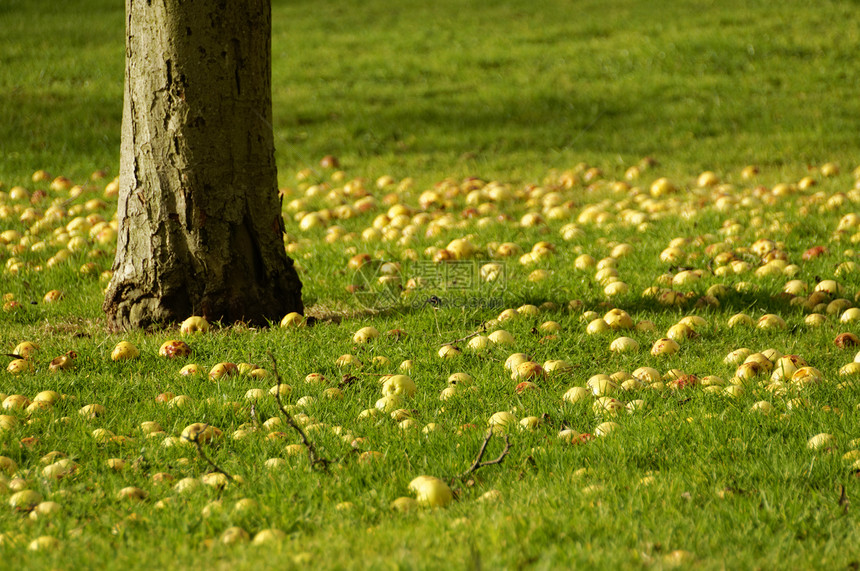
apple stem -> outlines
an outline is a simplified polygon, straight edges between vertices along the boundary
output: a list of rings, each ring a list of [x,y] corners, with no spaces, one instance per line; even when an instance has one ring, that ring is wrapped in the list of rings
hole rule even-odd
[[[317,455],[316,448],[305,432],[288,411],[284,407],[281,401],[280,392],[280,387],[283,383],[277,367],[277,362],[271,351],[267,351],[268,355],[273,364],[273,372],[277,381],[277,386],[275,392],[276,401],[279,409],[286,419],[288,424],[298,433],[302,441],[302,444],[306,447],[311,467],[314,469],[319,466],[325,472],[332,461]]]

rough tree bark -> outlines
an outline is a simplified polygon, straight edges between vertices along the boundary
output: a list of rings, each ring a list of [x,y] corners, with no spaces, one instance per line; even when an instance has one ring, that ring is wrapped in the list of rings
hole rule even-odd
[[[213,320],[262,324],[293,311],[302,312],[301,283],[283,245],[283,222],[278,194],[271,114],[271,0],[126,0],[127,36],[124,106],[122,126],[117,253],[103,307],[113,328],[136,328],[202,315]]]

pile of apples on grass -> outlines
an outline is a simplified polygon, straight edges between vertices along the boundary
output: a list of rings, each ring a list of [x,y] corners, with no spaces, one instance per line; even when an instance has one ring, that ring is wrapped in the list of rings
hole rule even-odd
[[[325,231],[325,243],[345,246],[350,271],[397,251],[402,260],[481,260],[480,278],[488,283],[519,267],[533,284],[554,278],[553,274],[578,272],[600,288],[601,300],[549,300],[544,304],[507,309],[461,342],[438,348],[439,359],[457,359],[463,352],[512,351],[503,363],[512,394],[566,387],[548,406],[590,406],[595,425],[562,428],[557,443],[585,445],[593,438],[610,436],[622,426],[622,417],[647,407],[646,391],[700,391],[738,398],[751,391],[772,396],[751,406],[750,413],[772,414],[784,403],[786,412],[809,405],[803,390],[828,381],[809,356],[785,354],[774,348],[736,348],[723,361],[736,369],[729,377],[671,369],[672,357],[700,339],[732,327],[786,328],[785,320],[777,314],[733,315],[722,325],[698,314],[720,306],[720,300],[732,292],[755,292],[764,281],[786,280],[777,298],[806,312],[805,325],[812,328],[835,319],[849,327],[860,317],[843,281],[857,271],[854,250],[846,248],[832,275],[813,283],[800,278],[804,265],[843,243],[860,243],[860,216],[847,212],[838,219],[829,247],[815,246],[795,257],[774,236],[785,232],[779,212],[780,204],[793,204],[803,215],[838,212],[860,201],[859,187],[830,194],[815,190],[817,179],[811,176],[792,184],[737,186],[721,183],[712,172],[703,173],[690,188],[680,188],[662,176],[643,189],[637,183],[653,165],[647,161],[626,171],[624,180],[609,180],[597,169],[584,167],[548,176],[544,184],[515,188],[510,184],[477,180],[444,181],[432,189],[415,194],[412,181],[381,177],[372,192],[365,181],[334,172],[328,181],[300,184],[305,196],[293,198],[294,191],[283,190],[298,233]],[[45,271],[81,258],[110,259],[117,223],[99,213],[116,194],[116,180],[108,184],[101,198],[61,177],[51,181],[51,189],[62,197],[16,187],[0,195],[0,221],[16,220],[25,228],[2,231],[5,276]],[[561,311],[580,314],[582,331],[565,331],[557,321],[545,320],[535,329],[547,338],[580,333],[607,337],[606,353],[639,354],[646,339],[652,356],[667,362],[663,371],[645,364],[631,371],[609,371],[581,380],[563,354],[540,364],[516,349],[517,339],[503,327],[508,320],[540,318],[543,313]],[[724,214],[724,222],[714,232],[674,238],[659,255],[666,268],[639,296],[686,313],[663,334],[652,322],[634,319],[622,306],[638,298],[621,272],[637,272],[625,263],[638,247],[608,239],[617,228],[633,229],[646,236],[670,216],[694,219],[706,210]],[[34,488],[34,478],[53,480],[77,477],[77,462],[56,451],[44,457],[41,472],[21,471],[9,457],[0,458],[0,488],[9,491],[9,506],[33,519],[57,517],[62,503],[44,499]],[[418,390],[431,390],[434,379],[412,378],[412,362],[401,362],[398,373],[380,377],[380,397],[355,420],[391,418],[402,430],[428,433],[452,429],[431,422],[420,427],[409,405]],[[194,422],[177,435],[167,435],[156,422],[143,421],[140,432],[167,447],[214,442],[252,436],[257,426],[219,427]],[[7,430],[48,410],[64,396],[48,389],[33,396],[3,394],[0,430]],[[419,475],[407,487],[414,497],[404,496],[392,502],[392,509],[408,510],[418,506],[443,507],[455,500],[449,484],[439,476]],[[322,425],[305,412],[314,397],[304,394],[286,407],[310,435],[328,430],[359,449],[367,443],[347,427]],[[545,429],[541,416],[517,417],[517,410],[500,410],[487,417],[486,428],[496,434]],[[442,402],[481,390],[482,380],[463,370],[450,376],[438,396]],[[21,343],[6,370],[11,374],[32,374],[42,369],[35,344]],[[248,364],[219,363],[208,374],[214,380],[237,374],[272,382],[267,370]],[[187,493],[200,486],[233,486],[222,473],[214,472],[172,483],[175,494]],[[421,290],[420,280],[412,278],[403,283],[396,260],[379,277],[380,286],[400,285],[405,299]],[[505,229],[538,239],[528,248],[514,241],[480,243],[481,231]],[[283,384],[247,390],[246,403],[279,395],[292,398],[292,387]],[[354,344],[383,346],[386,338],[371,326],[355,332]],[[166,357],[186,358],[192,348],[183,340],[164,343],[159,353]],[[286,242],[286,251],[299,258],[309,256],[310,239],[292,237]],[[836,438],[824,433],[810,436],[808,447],[817,450],[836,449]],[[59,372],[74,369],[74,351],[54,358],[46,368]],[[860,371],[860,356],[837,371],[846,387]],[[111,353],[114,360],[134,359],[140,354],[134,346],[123,341]],[[189,405],[190,396],[161,393],[154,398],[172,408]],[[275,416],[262,426],[270,438],[282,438],[286,426]],[[132,486],[118,492],[122,500],[144,501],[151,493]],[[571,268],[556,267],[557,254],[565,247],[578,254]],[[226,544],[251,538],[242,528],[228,528],[220,538]],[[92,434],[95,440],[121,442],[131,438],[96,427]],[[106,412],[100,403],[81,406],[79,414],[95,420]],[[838,348],[856,347],[859,338],[847,331],[833,340]],[[306,324],[302,315],[290,314],[280,326],[299,329]],[[338,367],[362,367],[360,359],[347,353],[337,360]],[[380,453],[365,449],[359,457],[360,464],[384,461]],[[29,544],[32,549],[51,548],[57,540],[43,535]],[[850,441],[846,459],[858,462],[860,442]],[[330,385],[322,398],[345,399],[343,389]],[[182,327],[205,332],[208,324],[194,317]],[[366,219],[371,223],[358,233],[340,225]],[[276,530],[260,530],[255,537],[263,541],[283,536]],[[268,459],[265,466],[276,471],[287,463],[283,456]],[[836,176],[839,170],[829,163],[817,171],[822,178]],[[304,383],[328,383],[323,374],[309,371]],[[96,262],[89,261],[78,269],[82,277],[96,273]],[[20,301],[7,294],[3,310],[20,310]],[[304,454],[302,444],[288,444],[284,456]],[[42,299],[47,303],[62,300],[62,292],[51,290]],[[121,469],[127,460],[113,457],[104,469]],[[484,501],[500,498],[503,492],[493,489],[480,496]],[[182,366],[179,374],[200,374],[199,366]],[[152,483],[170,482],[171,474],[157,473]],[[741,177],[752,181],[757,173],[746,168]],[[546,234],[552,224],[559,225],[555,239]],[[588,236],[603,235],[587,250]],[[172,496],[165,496],[156,505],[169,505]],[[590,255],[600,250],[610,254],[599,259]],[[388,360],[378,355],[371,362],[377,365]]]

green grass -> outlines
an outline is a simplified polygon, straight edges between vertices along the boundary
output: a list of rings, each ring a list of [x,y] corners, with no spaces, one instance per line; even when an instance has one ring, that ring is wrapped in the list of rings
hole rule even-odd
[[[0,455],[14,459],[19,469],[0,478],[0,558],[29,568],[416,568],[701,568],[846,568],[859,563],[857,501],[860,483],[843,454],[860,448],[859,390],[838,373],[857,351],[834,346],[836,334],[857,331],[857,322],[839,322],[840,310],[805,307],[780,295],[789,275],[755,275],[763,260],[751,251],[762,237],[772,239],[811,291],[820,280],[837,279],[850,305],[859,293],[856,226],[839,232],[840,218],[856,209],[860,106],[856,97],[859,17],[848,3],[677,2],[657,10],[648,2],[501,2],[493,5],[372,1],[355,8],[334,2],[279,2],[274,6],[273,77],[275,133],[291,253],[300,267],[308,313],[319,320],[305,329],[224,327],[188,340],[203,372],[219,362],[253,362],[271,371],[270,351],[291,391],[289,405],[308,395],[317,400],[298,409],[329,427],[311,434],[322,455],[336,461],[326,473],[311,470],[303,457],[286,457],[284,444],[300,442],[292,431],[270,440],[263,429],[233,440],[235,431],[280,415],[270,398],[251,405],[245,392],[272,386],[274,379],[181,377],[179,363],[156,356],[162,342],[180,335],[177,329],[109,334],[99,304],[115,245],[95,243],[85,225],[81,250],[70,245],[69,222],[91,214],[89,226],[113,217],[116,202],[96,203],[105,182],[87,182],[92,170],[117,171],[123,71],[123,10],[116,2],[10,2],[0,4],[0,229],[0,253],[0,292],[21,305],[0,310],[0,349],[8,354],[24,339],[40,344],[32,374],[0,373],[0,393],[33,396],[50,388],[67,396],[44,411],[5,410],[18,424],[0,432]],[[591,402],[567,403],[561,395],[593,376],[646,367],[731,380],[736,370],[723,357],[741,347],[800,355],[825,376],[821,383],[776,392],[767,375],[744,383],[742,395],[656,386],[614,394],[624,403],[640,398],[646,405],[634,414],[596,414]],[[503,284],[474,281],[461,290],[424,287],[399,297],[360,298],[346,290],[357,278],[346,264],[355,253],[401,263],[401,282],[433,271],[432,252],[466,235],[477,248],[473,270],[492,260],[505,265]],[[450,478],[468,469],[482,443],[489,416],[498,411],[543,418],[538,430],[510,432],[511,450],[501,465],[482,468],[467,481],[453,480],[459,499],[445,509],[396,513],[389,506],[418,474]],[[188,444],[166,448],[162,442],[193,422],[208,422],[225,433],[204,452],[242,484],[181,494],[152,477],[198,478],[212,469]],[[418,393],[405,403],[417,426],[404,432],[391,418],[359,419],[382,395],[378,378],[410,359]],[[452,217],[445,225],[412,218],[413,237],[363,240],[361,234],[389,207],[382,202],[406,176],[414,186],[395,192],[412,213]],[[516,342],[476,356],[466,351],[467,337],[505,309],[546,303],[539,314],[502,322]],[[301,230],[296,212],[323,212],[356,200],[342,192],[344,182],[360,179],[378,202],[371,212]],[[528,353],[537,363],[564,358],[573,369],[538,381],[540,391],[518,393],[503,363],[514,352]],[[579,254],[605,259],[620,242],[633,247],[616,265],[630,292],[610,298],[592,269],[574,269]],[[61,506],[60,514],[33,519],[7,505],[12,477]],[[657,328],[588,336],[584,310],[603,316],[614,305]],[[685,315],[699,315],[708,322],[671,357],[650,355],[652,343]],[[691,297],[683,306],[664,306],[642,293],[685,268],[702,270],[701,280],[672,288]],[[42,201],[10,196],[13,185],[33,192],[48,185],[30,180],[38,168],[85,185],[80,197],[52,189]],[[229,526],[284,531],[285,540],[265,547],[219,543]],[[527,253],[541,240],[554,244],[555,253],[530,265],[494,255],[499,242],[515,242]],[[58,482],[44,479],[40,472],[50,451],[60,451],[79,465],[75,474]],[[500,200],[468,194],[466,176],[507,183],[511,196]],[[611,435],[572,446],[556,438],[564,427],[591,434],[607,419],[620,425]],[[728,328],[730,316],[779,314],[786,329]],[[724,275],[708,246],[718,243],[751,266],[741,275]],[[453,372],[468,372],[479,388],[443,402],[438,397]],[[28,207],[42,214],[56,199],[66,211],[40,228],[19,220]],[[352,333],[368,325],[409,334],[356,345]],[[137,361],[113,362],[110,350],[125,339],[142,351]],[[50,374],[47,363],[71,349],[78,354],[74,370]],[[679,192],[650,200],[649,184],[663,175],[675,182]],[[615,184],[647,155],[659,160],[625,188]],[[641,343],[636,353],[613,354],[608,344],[622,333]],[[685,257],[673,266],[659,255],[676,238],[685,239]],[[344,434],[365,438],[358,450],[382,453],[380,461],[364,466]],[[43,534],[61,540],[59,549],[30,553],[26,545]],[[697,189],[695,177],[708,168],[730,185]],[[549,190],[570,209],[555,219],[541,203]],[[809,450],[806,441],[819,432],[834,435],[833,450]],[[184,409],[155,402],[162,392],[191,397]],[[339,156],[345,179],[317,165],[326,154]],[[713,285],[727,286],[717,305],[695,305]],[[438,348],[452,341],[465,352],[456,359],[439,359]],[[126,485],[146,491],[144,502],[116,499]],[[424,191],[435,187],[445,207],[418,205]],[[77,411],[90,402],[105,406],[105,415],[89,420]],[[100,427],[130,440],[99,443],[91,433]],[[166,433],[149,439],[140,428],[142,421],[157,421]],[[346,353],[359,357],[362,368],[339,368],[335,360]],[[521,226],[522,215],[541,211],[545,224]],[[549,339],[537,327],[551,319],[562,327]],[[232,508],[243,497],[259,505],[244,514]],[[805,250],[825,244],[828,253],[805,261]],[[561,227],[572,222],[582,234],[565,241]],[[374,180],[388,173],[396,186],[377,190]],[[340,384],[345,398],[331,401],[323,391]],[[590,205],[603,212],[604,221],[581,218]],[[828,315],[818,328],[805,322],[812,311]],[[224,510],[206,518],[203,508],[220,499]],[[774,405],[768,416],[750,410],[760,400]],[[263,463],[281,456],[287,467],[271,472]],[[311,371],[325,374],[325,385],[304,383]],[[762,168],[753,180],[740,177],[748,163]],[[488,459],[502,452],[501,436],[490,441]],[[477,501],[489,489],[502,492],[499,502]],[[842,172],[827,177],[820,167],[833,160]],[[793,185],[784,197],[769,192],[778,182]],[[324,240],[335,223],[344,236],[330,244]],[[66,294],[56,303],[41,300],[53,288]],[[535,268],[551,272],[542,282],[528,280]],[[127,461],[120,471],[106,467],[113,457]],[[62,249],[70,251],[66,262],[48,262]],[[579,179],[566,189],[559,178],[572,173]],[[588,165],[603,171],[587,185]],[[389,364],[371,365],[373,356],[387,356]],[[441,429],[426,435],[420,430],[431,422]],[[797,187],[806,175],[817,184]]]
[[[315,165],[324,154],[336,154],[350,171],[362,175],[418,176],[426,184],[447,176],[532,180],[550,167],[562,168],[584,160],[606,168],[634,164],[644,155],[653,155],[675,170],[734,169],[751,162],[775,167],[855,160],[859,110],[853,92],[859,73],[852,57],[860,47],[858,15],[846,2],[799,3],[723,2],[703,8],[698,2],[676,2],[659,9],[633,0],[615,2],[541,3],[540,10],[527,3],[505,2],[493,6],[411,2],[367,4],[352,10],[337,2],[276,2],[273,11],[273,93],[278,161],[285,185],[298,168]],[[12,0],[4,4],[0,121],[0,180],[13,184],[40,167],[79,179],[95,168],[116,168],[123,78],[123,6],[114,2],[65,2],[60,5]]]

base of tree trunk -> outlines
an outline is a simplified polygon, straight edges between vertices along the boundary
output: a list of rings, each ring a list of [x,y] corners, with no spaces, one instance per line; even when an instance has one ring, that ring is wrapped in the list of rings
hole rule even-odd
[[[106,294],[103,308],[107,315],[109,328],[115,331],[141,328],[145,329],[164,326],[181,321],[193,315],[203,316],[211,322],[242,323],[253,326],[266,326],[272,323],[277,324],[284,315],[291,312],[303,313],[300,282],[294,268],[290,263],[287,274],[280,284],[246,284],[242,291],[219,291],[203,292],[193,300],[187,294],[195,287],[176,286],[154,291],[149,288],[141,288],[138,283],[130,282],[112,284]]]
[[[212,321],[258,325],[279,321],[287,312],[303,312],[300,280],[283,244],[284,225],[277,185],[271,102],[271,10],[269,0],[174,2],[149,2],[126,0],[127,19],[125,84],[119,185],[117,253],[103,307],[113,329],[146,328],[200,315]]]

